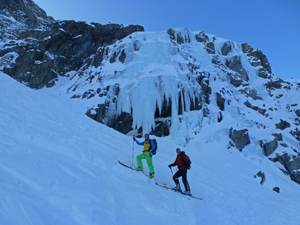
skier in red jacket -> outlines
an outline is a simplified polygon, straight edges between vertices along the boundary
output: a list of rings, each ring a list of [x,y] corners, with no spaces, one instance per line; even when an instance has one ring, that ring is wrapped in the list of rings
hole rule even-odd
[[[179,148],[176,149],[177,157],[174,163],[170,164],[169,167],[170,168],[177,165],[178,169],[178,171],[174,174],[173,179],[176,185],[177,186],[172,189],[176,190],[181,191],[180,183],[179,182],[178,178],[182,176],[182,180],[185,188],[185,191],[182,193],[190,195],[190,188],[187,179],[187,168],[189,163],[189,159],[187,155],[185,155],[185,152],[180,150]]]

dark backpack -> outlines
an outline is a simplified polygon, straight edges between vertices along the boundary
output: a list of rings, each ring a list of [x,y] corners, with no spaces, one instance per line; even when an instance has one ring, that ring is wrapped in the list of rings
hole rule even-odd
[[[155,155],[157,150],[157,146],[158,148],[156,139],[152,139],[153,143],[154,141],[155,147],[152,152],[153,155]],[[152,147],[151,145],[150,150]],[[151,142],[150,141],[150,143],[151,143]]]
[[[189,157],[189,155],[188,157],[185,153],[185,155],[188,159],[188,161],[186,164],[185,159],[184,161],[182,154],[181,157],[184,164],[187,168],[187,169],[191,169],[191,161]]]

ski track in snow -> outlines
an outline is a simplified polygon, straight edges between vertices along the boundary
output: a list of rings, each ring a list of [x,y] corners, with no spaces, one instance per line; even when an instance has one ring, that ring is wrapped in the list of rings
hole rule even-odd
[[[131,165],[133,150],[134,154],[133,163],[136,167],[135,157],[143,151],[141,146],[135,145],[133,149],[132,137],[123,135],[88,118],[79,107],[80,102],[72,101],[61,96],[56,96],[51,90],[45,89],[38,91],[29,89],[0,72],[0,175],[0,224],[43,225],[58,224],[69,225],[82,224],[86,225],[107,224],[255,224],[287,224],[294,225],[299,224],[300,218],[298,211],[300,197],[298,184],[294,183],[278,169],[276,165],[255,152],[255,145],[242,152],[227,148],[226,130],[221,129],[217,134],[204,129],[183,149],[192,159],[192,169],[187,173],[193,196],[202,197],[201,201],[169,191],[155,185],[154,181],[139,173],[119,165],[118,160]],[[171,137],[157,138],[159,145],[158,153],[153,159],[155,170],[155,179],[173,187],[172,175],[168,165],[174,161],[176,156],[175,151],[177,144]],[[266,175],[266,182],[261,186],[259,178],[252,177],[262,169]],[[280,195],[271,189],[275,186],[280,187]],[[144,173],[148,174],[148,168],[144,160]]]

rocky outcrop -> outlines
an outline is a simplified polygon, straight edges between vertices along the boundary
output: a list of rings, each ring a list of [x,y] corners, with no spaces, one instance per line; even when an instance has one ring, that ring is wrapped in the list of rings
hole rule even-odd
[[[288,153],[284,153],[281,155],[275,153],[276,156],[273,158],[269,158],[274,162],[280,162],[283,166],[285,170],[283,172],[288,175],[289,175],[292,180],[300,184],[300,171],[299,173],[300,166],[300,160],[299,156],[291,155],[286,154]]]
[[[275,151],[278,146],[278,142],[276,138],[274,138],[274,139],[270,141],[266,140],[262,140],[259,142],[264,154],[264,155],[268,157],[270,155]]]
[[[265,175],[262,171],[259,171],[255,176],[254,174],[254,178],[259,177],[261,178],[260,184],[263,184],[265,181],[266,180]]]
[[[230,41],[228,41],[224,43],[221,48],[221,54],[225,56],[227,56],[232,50],[232,45]]]
[[[273,81],[273,80],[268,81],[265,86],[267,86],[265,87],[269,90],[274,90],[279,89],[283,86],[284,82],[283,80],[279,78],[279,79]]]
[[[280,193],[280,188],[278,187],[274,187],[273,190],[274,191],[278,193]]]
[[[288,122],[281,119],[280,118],[280,123],[275,124],[277,130],[278,129],[283,130],[289,127],[290,127],[290,123],[288,123]]]
[[[241,60],[239,56],[235,56],[231,58],[225,61],[227,62],[225,63],[227,67],[233,71],[237,72],[242,80],[247,81],[249,80],[248,75],[246,71],[242,65]]]
[[[220,110],[224,111],[224,106],[225,100],[220,93],[216,93],[217,103],[218,106]]]
[[[153,131],[149,134],[154,135],[160,137],[164,137],[169,135],[170,134],[171,120],[168,118],[164,119],[159,119],[156,121],[156,125],[154,130],[151,130]]]
[[[256,106],[253,106],[248,100],[243,104],[246,106],[249,108],[250,108],[258,112],[263,115],[265,114],[266,110],[267,109],[262,109]]]
[[[133,120],[132,116],[129,113],[123,112],[115,117],[114,117],[107,122],[106,125],[124,134],[126,134],[130,131],[132,130],[132,126]]]
[[[239,91],[243,94],[248,97],[250,97],[254,100],[262,100],[262,98],[257,92],[254,88],[248,87],[246,87],[240,90]]]
[[[169,35],[171,40],[172,40],[179,44],[187,43],[191,42],[189,41],[191,40],[189,34],[188,36],[189,31],[186,27],[185,29],[185,33],[184,34],[180,32],[177,32],[173,29],[171,28],[167,30],[167,32]]]
[[[244,52],[249,58],[250,56],[252,60],[250,60],[251,65],[255,67],[262,66],[262,67],[257,75],[263,78],[267,78],[268,76],[267,77],[268,72],[270,74],[272,73],[271,68],[266,56],[261,51],[250,46],[246,43],[245,43],[241,45],[243,53]]]
[[[238,130],[236,130],[232,128],[230,130],[229,136],[230,138],[233,142],[236,148],[240,151],[242,151],[242,150],[246,145],[250,144],[250,139],[248,133],[248,129]]]
[[[294,138],[295,136],[295,138],[299,143],[300,146],[300,132],[298,128],[294,129],[296,130],[291,130],[290,133]]]
[[[15,52],[18,56],[15,62],[3,68],[3,71],[17,80],[26,84],[30,87],[37,89],[45,86],[50,87],[54,85],[55,79],[59,76],[63,76],[69,72],[80,69],[89,56],[97,52],[98,49],[110,45],[123,38],[137,31],[144,31],[143,27],[133,25],[126,27],[116,24],[103,25],[94,23],[88,24],[84,22],[64,21],[53,23],[46,30],[34,31],[30,30],[20,33],[20,40],[24,40],[25,46],[11,45],[9,51]],[[6,48],[0,51],[0,57],[8,53]],[[99,65],[102,60],[101,54],[98,60]],[[126,56],[122,55],[123,59]]]
[[[277,141],[282,141],[283,140],[282,135],[281,133],[274,133],[271,135],[275,137]]]
[[[210,54],[215,54],[215,46],[213,42],[214,41],[210,41],[209,37],[202,31],[200,32],[199,33],[195,35],[196,40],[199,42],[203,43],[205,46],[206,51]]]
[[[6,17],[0,21],[0,25],[1,31],[6,32],[9,30],[11,31],[16,28],[14,25],[21,25],[21,28],[28,29],[33,29],[45,26],[47,24],[54,22],[54,18],[47,16],[46,12],[43,10],[31,0],[2,0],[0,6],[0,14]],[[12,16],[13,20],[10,19]]]
[[[203,93],[204,101],[207,103],[205,104],[210,104],[210,96],[212,92],[212,90],[209,84],[209,79],[207,77],[203,76],[198,76],[196,79],[196,80],[201,87],[203,91]]]
[[[296,117],[300,117],[300,110],[298,108],[295,112],[295,114],[298,116]]]

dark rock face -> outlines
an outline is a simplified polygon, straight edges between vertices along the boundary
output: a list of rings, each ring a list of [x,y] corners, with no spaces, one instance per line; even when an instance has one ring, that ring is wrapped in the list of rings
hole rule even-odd
[[[169,35],[171,40],[172,40],[179,44],[188,43],[191,41],[189,35],[185,35],[180,33],[176,33],[174,29],[171,28],[167,30],[167,32]],[[186,29],[186,32],[188,32],[188,29]]]
[[[204,76],[198,76],[196,80],[201,87],[207,97],[210,97],[207,95],[211,95],[212,91],[212,90],[209,84],[209,79],[208,79]]]
[[[55,64],[54,60],[49,59],[47,55],[41,52],[35,51],[24,51],[20,48],[19,56],[16,60],[15,64],[8,68],[4,68],[3,71],[15,79],[26,84],[28,86],[32,88],[41,88],[45,86],[50,87],[54,85],[54,79],[57,78],[57,73],[50,68],[55,68]],[[1,50],[0,53],[1,55]]]
[[[278,187],[274,187],[273,190],[274,191],[278,193],[280,193],[280,188]]]
[[[7,16],[11,16],[18,22],[23,23],[29,28],[36,28],[46,24],[46,23],[53,22],[55,21],[52,17],[48,17],[45,11],[40,8],[31,0],[3,0],[1,1],[0,10],[0,14],[3,14]]]
[[[260,145],[262,148],[265,156],[269,156],[270,155],[275,151],[278,146],[278,142],[276,138],[275,138],[271,141],[261,140],[260,143]]]
[[[206,36],[204,32],[199,32],[201,33],[196,34],[196,40],[199,42],[203,43],[207,43],[209,40],[208,36],[207,35]]]
[[[122,113],[113,119],[109,120],[107,124],[106,125],[124,134],[125,134],[132,130],[132,126],[133,120],[132,116],[128,113],[122,112]]]
[[[290,123],[288,123],[288,122],[281,119],[280,118],[280,123],[276,124],[275,123],[276,129],[278,129],[283,130],[289,127],[290,127]]]
[[[27,44],[24,46],[12,46],[10,51],[16,52],[19,56],[16,60],[16,63],[4,68],[4,72],[8,74],[17,80],[26,84],[30,87],[37,89],[45,86],[49,87],[54,85],[54,82],[58,75],[62,76],[68,72],[74,70],[78,70],[89,56],[97,52],[98,48],[110,45],[136,31],[143,31],[143,27],[139,26],[133,26],[123,27],[117,24],[99,25],[101,24],[88,24],[84,22],[67,21],[63,21],[50,24],[47,30],[35,31],[30,30],[20,33],[20,38]],[[0,50],[0,57],[6,54],[5,50]],[[126,56],[122,54],[122,60]],[[100,56],[100,62],[103,60]]]
[[[250,97],[254,100],[262,100],[262,98],[257,92],[255,89],[248,87],[246,87],[241,90],[239,91],[248,97]]]
[[[164,99],[162,103],[161,111],[159,114],[159,109],[157,108],[156,107],[155,118],[163,117],[161,118],[166,118],[171,117],[171,109],[172,101],[170,98],[168,102],[164,97]]]
[[[298,108],[295,112],[295,114],[298,116],[296,117],[300,117],[300,110]]]
[[[219,109],[223,111],[224,110],[224,106],[225,100],[220,93],[216,93],[217,99],[217,104],[219,108]]]
[[[168,136],[170,133],[171,121],[170,119],[166,119],[161,121],[156,121],[156,125],[155,129],[149,134],[154,135],[160,137]]]
[[[96,53],[99,48],[103,48],[137,31],[144,31],[144,27],[131,25],[126,27],[116,24],[100,25],[102,24],[70,21],[55,21],[52,17],[48,17],[46,13],[31,0],[2,0],[0,7],[0,13],[4,17],[0,21],[0,38],[9,38],[13,40],[6,43],[0,51],[0,57],[9,58],[12,51],[17,56],[15,61],[2,67],[3,72],[32,88],[38,89],[45,86],[50,87],[54,85],[58,76],[63,76],[70,71],[77,70],[82,67],[84,63],[91,55]],[[97,59],[95,63],[101,63],[104,52],[100,50]],[[124,52],[120,56],[120,61],[124,61],[126,57]],[[16,21],[8,19],[12,16]],[[21,40],[22,44],[18,44]]]
[[[255,67],[260,66],[264,67],[262,68],[264,69],[259,72],[259,76],[263,78],[268,78],[263,75],[267,74],[268,73],[262,71],[266,71],[271,74],[272,73],[271,68],[266,56],[259,50],[257,50],[250,46],[246,43],[245,43],[243,44],[242,45],[242,51],[248,55],[246,56],[253,57],[254,60],[251,61],[251,65]]]
[[[282,86],[284,82],[282,79],[279,79],[275,81],[270,80],[272,81],[267,82],[266,87],[266,88],[271,90],[280,89]]]
[[[232,51],[232,46],[230,41],[226,41],[228,42],[225,42],[221,48],[221,51],[222,55],[228,55],[228,53]]]
[[[245,69],[243,68],[240,57],[236,56],[233,57],[229,60],[226,61],[226,66],[230,69],[238,73],[240,76],[242,80],[247,81],[249,80],[248,75]]]
[[[282,141],[283,140],[282,135],[281,133],[276,133],[272,134],[276,139],[278,141]]]
[[[228,74],[230,81],[230,82],[233,86],[238,87],[242,85],[244,81],[243,80],[238,73],[228,73]]]
[[[300,142],[300,132],[298,128],[297,128],[294,130],[290,131],[290,134],[296,138],[296,140]],[[299,144],[300,146],[300,143]]]
[[[243,104],[246,106],[249,108],[250,108],[258,112],[263,115],[265,114],[266,110],[267,109],[262,109],[256,106],[253,106],[248,100]]]
[[[242,150],[246,145],[250,144],[250,139],[248,134],[248,130],[247,129],[239,130],[235,130],[232,128],[231,127],[229,136],[231,140],[232,140],[236,147],[239,151],[243,151]]]
[[[196,34],[196,36],[195,36],[197,41],[202,43],[205,44],[206,50],[209,54],[215,54],[215,46],[213,42],[209,41],[209,39],[207,35],[203,32],[199,32],[201,33]]]
[[[220,122],[223,120],[223,116],[221,112],[219,112],[218,115],[217,121]]]
[[[266,180],[265,175],[263,172],[259,171],[255,176],[256,178],[256,176],[261,178],[260,184],[263,184],[265,181]]]
[[[290,176],[291,179],[299,184],[300,184],[300,171],[299,173],[300,165],[300,160],[299,156],[292,155],[288,155],[287,153],[280,155],[276,153],[276,157],[274,158],[269,158],[274,162],[279,162],[283,165],[285,169],[284,173]]]
[[[133,120],[132,116],[128,113],[123,112],[119,115],[112,116],[108,121],[107,116],[108,111],[109,113],[109,108],[108,104],[99,104],[97,108],[89,109],[86,114],[91,118],[112,128],[124,134],[126,134],[130,131],[132,130],[132,126]]]
[[[271,68],[266,56],[259,50],[255,49],[247,44],[245,43],[243,44],[242,45],[242,50],[247,56],[252,58],[252,61],[251,59],[250,64],[254,67],[262,66],[261,67],[263,68],[259,68],[258,72],[258,76],[262,78],[268,78],[268,74],[270,74],[272,73]]]

